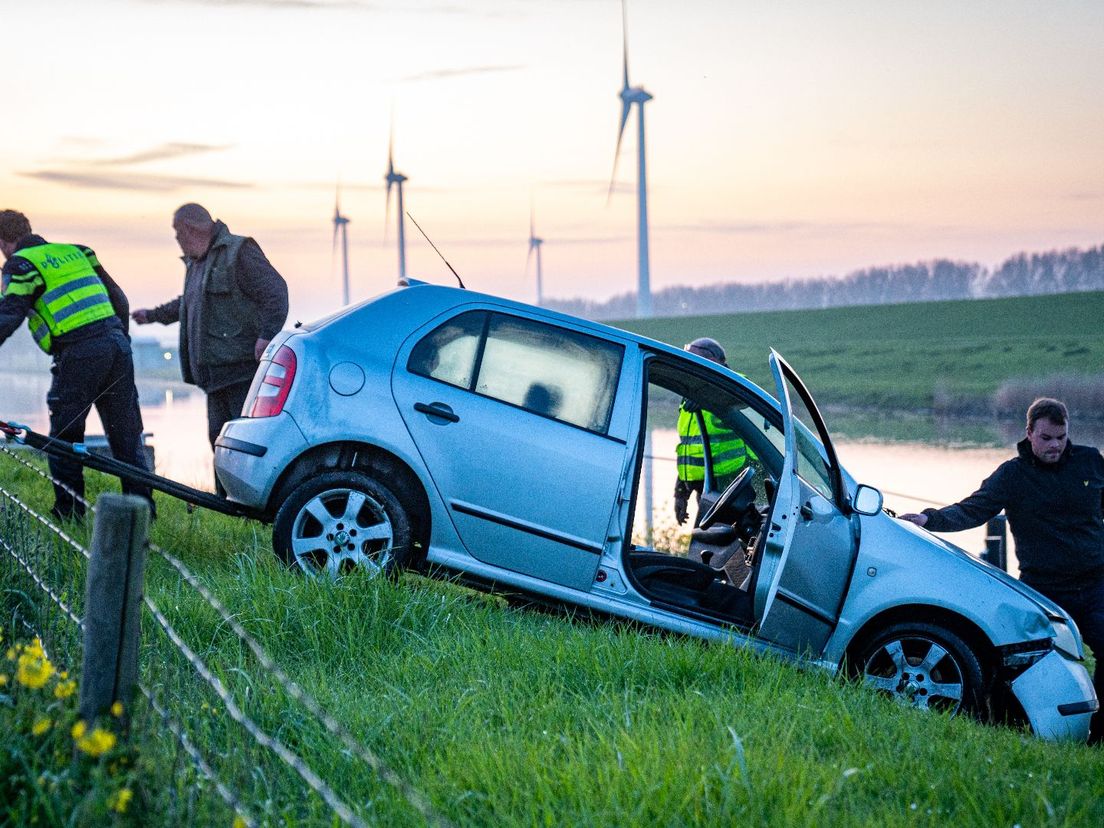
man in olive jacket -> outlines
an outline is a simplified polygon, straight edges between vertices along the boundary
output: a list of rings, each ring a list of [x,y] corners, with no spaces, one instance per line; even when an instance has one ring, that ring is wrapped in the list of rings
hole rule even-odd
[[[1021,580],[1064,608],[1073,619],[1097,661],[1094,683],[1098,698],[1104,698],[1104,586],[1104,458],[1097,449],[1068,442],[1068,412],[1063,402],[1041,397],[1028,408],[1026,438],[1018,444],[1018,456],[1002,464],[966,499],[941,509],[926,509],[920,514],[905,514],[900,517],[937,533],[979,527],[1004,509],[1015,541]],[[1090,743],[1104,742],[1104,721],[1099,711],[1092,719]]]
[[[287,284],[252,238],[231,234],[223,222],[214,220],[204,207],[191,202],[176,209],[173,225],[186,267],[183,294],[155,308],[134,310],[132,317],[137,324],[181,322],[179,354],[184,382],[199,386],[207,395],[208,435],[212,448],[224,424],[240,415],[261,355],[269,342],[284,325],[288,312]]]

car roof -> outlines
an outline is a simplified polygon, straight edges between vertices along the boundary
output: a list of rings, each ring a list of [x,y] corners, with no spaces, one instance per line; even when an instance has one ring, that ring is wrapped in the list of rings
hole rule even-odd
[[[551,309],[537,306],[495,295],[449,285],[438,285],[408,278],[406,285],[401,285],[391,291],[345,308],[313,322],[300,325],[307,331],[316,330],[378,302],[400,301],[406,309],[428,321],[437,315],[467,306],[517,312],[527,316],[567,326],[610,340],[635,343],[653,351],[696,362],[712,370],[724,370],[737,379],[739,383],[768,400],[774,400],[771,395],[736,371],[669,344],[620,328]]]

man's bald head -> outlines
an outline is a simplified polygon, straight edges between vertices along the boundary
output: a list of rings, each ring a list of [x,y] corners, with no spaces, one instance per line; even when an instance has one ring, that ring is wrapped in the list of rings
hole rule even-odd
[[[190,226],[202,229],[208,229],[214,224],[214,220],[208,210],[200,204],[194,203],[186,203],[178,208],[174,214],[174,225],[178,222],[186,223]]]
[[[201,258],[206,254],[214,233],[215,223],[207,209],[196,203],[187,203],[176,209],[173,218],[173,226],[179,246],[186,257],[196,259]]]

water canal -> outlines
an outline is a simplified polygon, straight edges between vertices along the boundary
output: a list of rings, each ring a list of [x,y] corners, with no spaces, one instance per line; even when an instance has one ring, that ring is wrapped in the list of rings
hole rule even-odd
[[[884,492],[886,506],[899,513],[947,504],[967,495],[1002,462],[1012,456],[1012,446],[1022,435],[1023,423],[978,420],[945,422],[919,415],[858,416],[844,412],[828,412],[827,421],[834,432],[839,459],[856,480],[876,486]],[[157,473],[200,489],[212,490],[211,452],[207,441],[205,398],[198,390],[178,382],[140,379],[138,384],[148,442],[155,448]],[[45,432],[49,425],[44,399],[49,383],[48,375],[0,372],[0,416]],[[654,522],[658,533],[675,531],[672,495],[675,476],[674,455],[678,437],[673,430],[657,430],[652,434]],[[976,556],[984,547],[985,528],[943,536]],[[1071,431],[1076,442],[1104,448],[1104,428],[1098,423],[1086,428],[1075,423]],[[88,435],[103,433],[96,413],[89,416]],[[1010,539],[1009,570],[1018,572]]]

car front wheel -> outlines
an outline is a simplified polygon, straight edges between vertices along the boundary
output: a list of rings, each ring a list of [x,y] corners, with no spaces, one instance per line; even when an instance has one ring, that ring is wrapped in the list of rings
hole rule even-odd
[[[392,574],[406,566],[411,557],[412,537],[409,518],[396,495],[382,482],[360,470],[322,472],[307,479],[294,488],[277,512],[273,526],[273,547],[277,555],[288,567],[297,567],[311,575],[325,574],[336,576],[360,568],[374,574]]]
[[[961,637],[938,625],[919,623],[903,623],[888,627],[861,648],[853,666],[865,685],[893,696],[905,703],[920,709],[932,709],[955,714],[961,710],[978,716],[984,711],[985,689],[982,665],[976,653]]]

